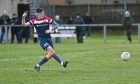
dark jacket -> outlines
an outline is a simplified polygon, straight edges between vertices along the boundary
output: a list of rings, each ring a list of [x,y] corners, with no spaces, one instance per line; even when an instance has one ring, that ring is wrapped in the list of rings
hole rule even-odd
[[[85,16],[84,19],[85,24],[91,24],[92,22],[92,18],[89,16]]]
[[[10,19],[8,15],[3,15],[0,17],[1,19],[1,24],[4,25],[9,25],[11,23]]]
[[[132,17],[125,17],[124,16],[123,21],[122,23],[124,24],[122,24],[126,31],[131,31],[133,29],[131,29],[133,21]]]
[[[20,23],[17,17],[11,19],[11,23],[14,25],[16,25],[20,24]]]
[[[82,17],[78,18],[75,18],[73,22],[73,24],[84,24],[84,21]],[[76,33],[83,32],[84,31],[84,27],[80,26],[77,26],[76,29]]]
[[[11,24],[14,26],[12,26],[11,30],[14,31],[18,31],[19,29],[19,27],[13,25],[21,25],[20,24],[20,22],[18,18],[17,17],[13,17],[11,20]]]

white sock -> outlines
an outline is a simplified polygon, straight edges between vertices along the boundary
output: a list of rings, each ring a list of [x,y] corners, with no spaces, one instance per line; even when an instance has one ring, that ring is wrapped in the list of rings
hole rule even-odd
[[[61,66],[62,65],[65,63],[61,62]]]
[[[40,66],[38,63],[36,66]]]

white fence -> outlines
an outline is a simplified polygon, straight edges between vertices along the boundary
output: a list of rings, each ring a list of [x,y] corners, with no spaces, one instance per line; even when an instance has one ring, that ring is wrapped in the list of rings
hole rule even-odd
[[[106,43],[107,41],[107,28],[112,26],[112,27],[116,26],[114,27],[120,26],[121,28],[122,24],[82,24],[84,25],[80,24],[81,25],[77,24],[72,24],[70,25],[64,24],[60,26],[62,27],[58,28],[62,31],[61,32],[60,34],[52,34],[52,37],[59,37],[57,36],[62,37],[75,37],[75,34],[73,33],[75,29],[76,26],[89,26],[93,28],[96,26],[97,27],[102,27],[103,31],[103,42]],[[10,32],[11,32],[10,29],[11,29],[11,25],[7,25],[10,27],[9,30],[9,34],[7,34],[6,35],[7,30],[7,26],[6,28],[5,35],[5,41],[7,42],[10,37]],[[138,43],[140,43],[140,23],[138,24],[133,24],[133,26],[137,26],[138,30]],[[21,28],[21,25],[17,25],[15,26],[20,26]],[[1,28],[0,30],[0,36],[1,34]],[[0,25],[0,29],[1,27],[2,26],[4,25]],[[34,34],[36,34],[35,32]],[[7,35],[8,35],[9,35],[8,37]]]

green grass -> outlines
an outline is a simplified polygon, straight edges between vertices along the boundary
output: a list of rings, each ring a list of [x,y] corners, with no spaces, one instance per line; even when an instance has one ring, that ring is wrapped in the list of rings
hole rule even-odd
[[[58,54],[63,60],[67,60],[69,61],[69,65],[66,69],[61,66],[53,59],[52,59],[47,63],[42,66],[40,72],[35,71],[33,68],[36,63],[42,58],[42,56],[46,54],[46,52],[42,50],[40,46],[38,44],[34,44],[31,42],[28,44],[0,44],[0,84],[140,84],[140,54],[139,56],[140,50],[140,44],[138,44],[137,36],[133,36],[133,43],[131,44],[125,44],[124,36],[119,35],[119,36],[114,35],[108,36],[108,38],[107,43],[103,43],[103,37],[98,35],[99,36],[93,35],[92,37],[88,38],[85,39],[85,43],[83,44],[77,44],[75,39],[73,43],[68,40],[64,40],[61,44],[55,44],[55,49]],[[131,59],[128,61],[123,61],[120,59],[120,55],[123,51],[127,51],[131,53]]]

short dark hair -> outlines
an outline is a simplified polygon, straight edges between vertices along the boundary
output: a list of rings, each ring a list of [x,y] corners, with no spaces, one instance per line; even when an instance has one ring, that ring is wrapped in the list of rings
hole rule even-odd
[[[37,8],[36,11],[38,13],[43,12],[43,9],[41,8]]]

